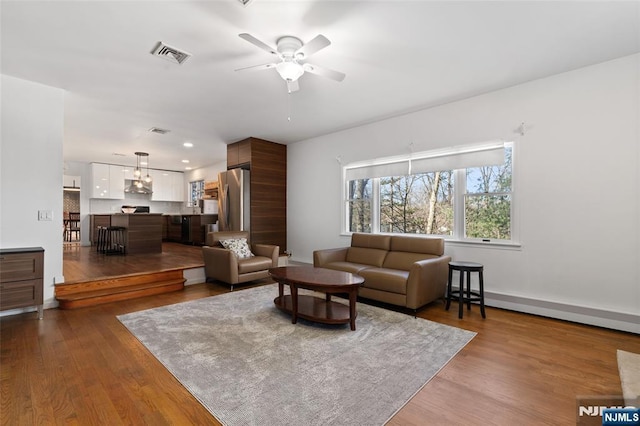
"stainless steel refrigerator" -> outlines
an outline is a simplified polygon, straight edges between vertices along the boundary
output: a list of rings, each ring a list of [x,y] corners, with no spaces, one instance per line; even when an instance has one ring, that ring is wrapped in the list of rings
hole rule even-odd
[[[220,231],[250,231],[250,171],[241,169],[233,169],[219,173],[218,178],[219,187],[218,202],[218,222]]]

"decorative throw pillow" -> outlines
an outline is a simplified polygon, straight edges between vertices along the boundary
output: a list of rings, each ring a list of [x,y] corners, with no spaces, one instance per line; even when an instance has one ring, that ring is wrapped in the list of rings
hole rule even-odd
[[[234,239],[220,240],[221,245],[226,249],[230,250],[240,259],[249,258],[254,256],[249,247],[246,238],[240,238],[238,239]]]

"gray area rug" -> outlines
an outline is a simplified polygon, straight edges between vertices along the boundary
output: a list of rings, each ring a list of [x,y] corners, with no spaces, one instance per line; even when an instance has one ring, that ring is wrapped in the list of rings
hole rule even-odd
[[[475,333],[364,304],[358,303],[357,331],[351,331],[348,325],[322,325],[300,320],[294,325],[288,315],[276,309],[273,302],[278,293],[277,284],[273,284],[124,315],[117,317],[150,351],[219,421],[226,425],[383,425],[453,357],[474,337]]]
[[[623,396],[627,406],[636,406],[637,408],[640,401],[640,354],[619,350],[617,350],[617,358]]]

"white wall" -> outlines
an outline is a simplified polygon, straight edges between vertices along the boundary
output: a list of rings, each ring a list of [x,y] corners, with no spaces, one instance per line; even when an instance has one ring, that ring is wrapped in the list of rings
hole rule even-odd
[[[455,258],[482,262],[485,266],[485,289],[489,304],[496,306],[640,333],[640,148],[639,133],[640,55],[634,55],[468,99],[289,145],[288,150],[288,245],[296,261],[312,263],[312,250],[349,245],[349,238],[340,235],[341,193],[341,164],[368,159],[497,139],[514,140],[516,145],[515,179],[521,249],[503,249],[446,243],[447,252]],[[522,137],[514,130],[524,121],[526,132]]]
[[[63,135],[64,95],[63,90],[7,76],[1,75],[1,92],[0,193],[0,247],[6,248],[39,246],[44,248],[44,299],[45,307],[55,306],[53,282],[62,282],[62,190],[63,162],[62,157]],[[38,210],[48,210],[53,212],[53,221],[38,221]],[[4,311],[4,315],[23,311],[22,310]]]
[[[226,161],[224,161],[212,165],[189,171],[185,171],[185,182],[187,183],[200,180],[211,181],[218,181],[218,173],[227,170]]]

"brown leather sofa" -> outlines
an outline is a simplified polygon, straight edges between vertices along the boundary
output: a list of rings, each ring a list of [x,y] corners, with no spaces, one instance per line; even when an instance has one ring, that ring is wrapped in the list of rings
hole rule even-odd
[[[354,233],[351,240],[351,247],[317,250],[313,254],[314,266],[355,273],[365,278],[365,282],[359,290],[359,296],[416,310],[420,307],[445,296],[448,277],[448,264],[451,258],[444,255],[444,240],[440,238],[400,235],[389,235]]]
[[[249,233],[245,231],[222,231],[218,232],[209,232],[206,237],[206,246],[203,246],[203,252],[206,280],[215,280],[224,282],[231,285],[231,291],[235,284],[243,283],[269,277],[268,269],[278,266],[279,246],[274,245],[254,244],[249,243]],[[221,240],[235,239],[246,238],[252,252],[255,256],[248,258],[240,259],[230,250],[226,249],[220,244]]]

